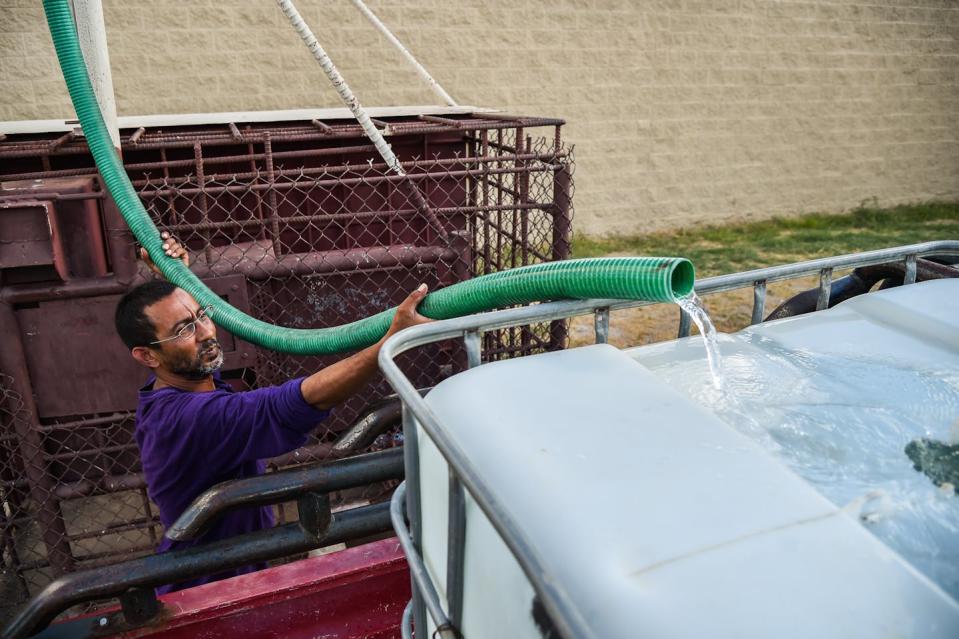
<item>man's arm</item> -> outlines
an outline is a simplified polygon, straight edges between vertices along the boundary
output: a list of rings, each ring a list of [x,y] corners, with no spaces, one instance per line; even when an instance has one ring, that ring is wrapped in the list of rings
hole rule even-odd
[[[331,365],[305,379],[301,385],[301,392],[306,402],[319,409],[328,409],[342,402],[361,389],[373,376],[377,370],[377,359],[380,347],[388,337],[407,327],[432,321],[416,312],[416,307],[427,294],[427,287],[423,283],[399,305],[391,326],[385,336],[376,344]],[[175,237],[164,231],[161,236],[165,253],[170,257],[182,259],[185,265],[189,266],[190,262],[188,253]],[[146,250],[141,248],[140,253],[141,257],[150,268],[161,277],[165,277],[150,258]]]
[[[423,283],[397,307],[397,311],[389,330],[379,342],[308,377],[301,383],[301,391],[306,402],[317,408],[326,409],[340,403],[362,388],[372,377],[377,370],[377,357],[382,344],[391,336],[402,329],[431,321],[416,312],[416,307],[427,294],[427,286]]]

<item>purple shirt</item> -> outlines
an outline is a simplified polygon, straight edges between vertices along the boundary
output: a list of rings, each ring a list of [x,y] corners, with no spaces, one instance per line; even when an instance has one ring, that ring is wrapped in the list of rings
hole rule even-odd
[[[169,387],[153,390],[155,378],[151,377],[139,393],[135,433],[150,498],[159,508],[162,525],[167,529],[196,497],[219,482],[259,475],[265,470],[262,460],[294,450],[305,443],[307,435],[330,411],[316,409],[304,400],[300,388],[303,378],[295,379],[278,386],[235,393],[228,384],[215,377],[216,390],[208,392],[189,392]],[[156,552],[188,547],[270,527],[274,524],[271,507],[250,507],[229,512],[217,519],[209,530],[195,540],[175,542],[164,537]],[[160,594],[258,570],[264,565],[254,565],[158,588]]]

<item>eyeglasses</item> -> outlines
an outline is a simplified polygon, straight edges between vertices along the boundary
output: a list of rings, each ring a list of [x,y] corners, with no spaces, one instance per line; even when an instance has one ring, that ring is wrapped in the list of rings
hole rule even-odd
[[[202,321],[208,323],[212,323],[209,313],[213,309],[213,305],[208,305],[198,310],[195,319],[186,324],[174,335],[170,337],[150,342],[149,345],[154,345],[183,338],[183,339],[191,337],[195,334],[197,323]]]

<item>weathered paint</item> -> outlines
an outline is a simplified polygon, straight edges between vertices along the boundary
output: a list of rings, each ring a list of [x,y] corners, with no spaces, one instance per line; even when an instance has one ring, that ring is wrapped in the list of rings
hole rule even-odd
[[[403,609],[410,597],[409,576],[406,563],[395,537],[170,594],[159,598],[165,608],[159,623],[127,632],[103,636],[117,638],[162,637],[166,639],[225,638],[234,639],[276,637],[293,639],[338,638],[388,639],[400,637],[399,625]],[[96,617],[108,616],[111,611],[101,611]]]

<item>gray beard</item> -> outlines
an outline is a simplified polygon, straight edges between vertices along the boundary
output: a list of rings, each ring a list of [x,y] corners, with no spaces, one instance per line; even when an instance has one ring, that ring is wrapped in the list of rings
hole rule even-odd
[[[221,348],[215,360],[207,364],[203,364],[199,366],[198,371],[204,376],[209,375],[218,370],[222,367],[224,360],[224,354]]]
[[[173,362],[170,367],[170,371],[192,381],[198,381],[207,377],[219,369],[222,365],[224,361],[224,354],[220,346],[218,356],[212,361],[208,363],[204,363],[201,359],[204,351],[201,351],[194,360]],[[218,342],[214,343],[219,347]]]

